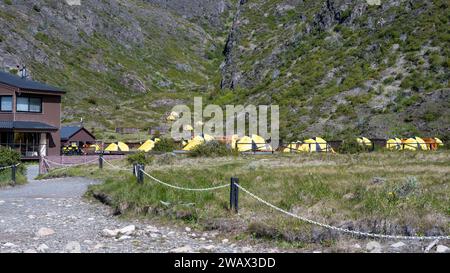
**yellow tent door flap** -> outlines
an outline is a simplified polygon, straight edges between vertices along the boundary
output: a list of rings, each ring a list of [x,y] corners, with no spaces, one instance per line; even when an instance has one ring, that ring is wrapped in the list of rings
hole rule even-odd
[[[128,144],[127,146],[126,144],[122,142],[118,142],[118,148],[121,150],[119,151],[128,152],[129,150]]]
[[[109,144],[105,150],[106,151],[115,152],[119,150],[117,149],[119,149],[117,144],[113,143],[110,144],[110,146]]]

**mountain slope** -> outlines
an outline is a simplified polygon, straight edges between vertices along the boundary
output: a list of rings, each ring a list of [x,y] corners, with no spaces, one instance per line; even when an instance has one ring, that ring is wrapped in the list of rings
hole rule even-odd
[[[449,89],[449,5],[447,1],[381,1],[381,5],[370,5],[364,1],[335,0],[321,1],[281,0],[249,1],[242,0],[227,43],[220,101],[245,101],[257,103],[279,103],[283,111],[284,135],[293,138],[315,135],[339,135],[362,134],[374,137],[385,137],[395,135],[427,134],[448,135],[450,127]]]
[[[27,64],[33,78],[64,87],[69,91],[63,100],[64,122],[76,121],[83,117],[88,126],[100,131],[110,131],[117,127],[138,127],[143,129],[164,122],[164,116],[172,105],[182,102],[192,103],[193,95],[201,95],[216,103],[275,103],[280,105],[282,136],[291,139],[321,135],[327,137],[341,137],[361,134],[373,137],[420,134],[435,135],[450,139],[449,39],[449,5],[447,1],[389,0],[375,1],[337,0],[315,1],[293,0],[198,0],[188,1],[142,0],[82,1],[82,6],[68,6],[65,1],[39,0],[0,0],[0,69],[14,71],[16,64]]]
[[[166,111],[169,105],[192,96],[192,93],[204,93],[214,88],[214,83],[220,81],[220,77],[216,55],[220,56],[222,46],[216,46],[216,41],[200,27],[175,14],[143,1],[82,1],[82,6],[69,6],[63,1],[13,1],[9,4],[2,0],[0,4],[0,21],[2,26],[0,32],[0,65],[7,70],[14,70],[17,64],[27,64],[33,78],[64,87],[68,92],[64,99],[64,122],[72,122],[83,116],[88,125],[112,130],[117,126],[129,126],[145,128],[160,122],[162,112]]]

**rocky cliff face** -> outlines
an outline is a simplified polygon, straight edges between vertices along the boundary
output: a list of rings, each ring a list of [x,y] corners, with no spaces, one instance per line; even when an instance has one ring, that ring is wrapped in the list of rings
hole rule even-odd
[[[283,135],[293,139],[315,135],[334,136],[361,134],[374,137],[397,135],[424,134],[448,136],[450,130],[449,93],[449,40],[448,23],[449,5],[447,1],[389,0],[373,1],[339,0],[314,1],[296,0],[194,0],[189,1],[147,0],[119,0],[103,1],[81,0],[81,5],[68,5],[67,1],[45,0],[0,0],[0,68],[14,73],[17,65],[27,64],[33,78],[65,87],[69,92],[64,100],[64,122],[70,122],[83,117],[91,127],[110,129],[119,126],[146,127],[158,124],[173,104],[189,100],[194,95],[202,95],[217,103],[275,103],[281,106]]]

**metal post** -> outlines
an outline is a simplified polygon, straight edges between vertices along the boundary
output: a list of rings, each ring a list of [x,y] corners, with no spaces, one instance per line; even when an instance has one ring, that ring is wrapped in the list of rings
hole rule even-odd
[[[236,178],[232,177],[231,176],[230,183],[230,209],[231,211],[234,207],[234,179]]]
[[[137,177],[137,164],[135,163],[133,163],[133,176]]]
[[[11,174],[12,178],[11,176],[13,183],[13,185],[16,185],[16,170],[17,166],[16,165],[12,165],[11,170]]]
[[[102,152],[99,156],[99,169],[103,169],[103,155]]]
[[[235,197],[234,202],[235,204],[234,205],[235,213],[238,213],[239,205],[238,206],[239,193],[239,189],[237,185],[239,184],[239,179],[237,178],[235,178],[234,187],[235,188],[234,191],[234,199]]]
[[[145,166],[142,164],[137,164],[137,177],[138,183],[142,184],[144,181],[144,173],[143,173]]]
[[[234,209],[237,214],[238,211],[238,187],[236,186],[239,182],[239,179],[234,177],[231,177],[230,190],[230,210],[232,210]]]

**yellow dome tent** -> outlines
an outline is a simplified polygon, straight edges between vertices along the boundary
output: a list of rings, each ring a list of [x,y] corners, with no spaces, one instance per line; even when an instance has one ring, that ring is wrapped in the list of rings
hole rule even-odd
[[[120,151],[127,152],[129,151],[129,149],[128,145],[127,145],[124,143],[119,141],[118,144],[118,149],[119,147]]]
[[[148,140],[142,144],[138,149],[140,151],[148,152],[152,150],[154,148],[155,144],[155,142],[151,140]]]
[[[372,143],[368,138],[364,137],[361,137],[356,139],[358,144],[362,145],[363,146],[372,147]]]
[[[236,144],[239,139],[239,136],[235,134],[236,135],[232,135],[231,138],[231,147],[232,149],[236,149]]]
[[[301,150],[299,150],[301,146],[302,141],[295,141],[297,142],[291,143],[288,145],[287,144],[286,148],[282,151],[286,153],[294,152],[298,152]]]
[[[393,139],[388,139],[386,143],[386,148],[392,150],[401,150],[402,148],[402,141],[398,138],[391,138]]]
[[[197,136],[190,140],[189,140],[187,144],[182,150],[186,151],[190,151],[194,149],[197,146],[205,142],[205,140],[204,138],[200,136]]]
[[[178,117],[179,119],[179,114],[176,112],[171,112],[167,118],[168,121],[175,121]]]
[[[441,140],[438,138],[434,138],[438,147],[443,147],[444,145],[442,141],[443,140]]]
[[[118,145],[116,143],[112,143],[106,147],[105,150],[106,151],[113,152],[117,152],[119,149]]]
[[[305,140],[304,140],[302,145],[300,146],[298,150],[302,152],[316,152],[317,144],[316,146],[316,141],[313,139],[307,139]]]
[[[403,149],[408,150],[414,151],[419,150],[428,150],[428,146],[427,145],[423,139],[419,137],[415,137],[413,138],[409,138],[405,140],[402,141]]]
[[[329,144],[324,139],[319,137],[316,137],[312,139],[308,139],[304,140],[302,145],[300,146],[298,150],[302,152],[334,152],[329,146]]]
[[[272,147],[268,144],[264,138],[258,135],[254,134],[252,134],[252,137],[251,137],[254,144],[255,147],[256,145],[256,149],[262,151],[272,151]]]
[[[243,152],[251,151],[253,147],[253,143],[252,138],[248,137],[249,136],[245,136],[241,138],[237,141],[237,147],[238,151]]]
[[[186,124],[183,126],[183,130],[188,131],[193,131],[194,129],[190,124]]]
[[[99,145],[97,144],[93,144],[88,147],[93,148],[95,148],[95,151],[100,151],[101,150]]]

